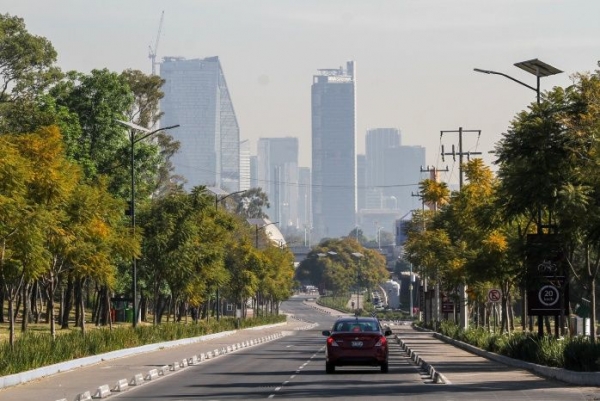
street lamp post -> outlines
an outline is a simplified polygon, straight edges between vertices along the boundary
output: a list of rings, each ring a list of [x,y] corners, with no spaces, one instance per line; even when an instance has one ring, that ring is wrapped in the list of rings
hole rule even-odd
[[[135,159],[134,148],[136,143],[157,133],[157,132],[164,131],[178,127],[179,125],[168,126],[151,131],[146,128],[127,121],[116,120],[116,122],[130,129],[130,161],[131,183],[130,208],[132,234],[135,238],[135,229],[136,225],[135,214],[135,180],[134,169]],[[132,283],[133,305],[133,313],[132,322],[134,329],[137,325],[138,316],[137,293],[137,269],[135,255],[132,258]],[[144,135],[136,137],[135,133],[136,131],[144,133]]]
[[[540,78],[555,75],[563,72],[562,71],[537,59],[533,59],[527,61],[515,63],[515,66],[527,72],[536,76],[536,87],[531,86],[506,74],[494,71],[475,68],[474,71],[487,74],[501,75],[511,80],[536,92],[536,98],[538,106],[541,100],[540,95]],[[527,310],[527,296],[525,289],[524,290],[522,305],[523,309],[523,330],[526,330]],[[543,234],[542,217],[542,211],[540,206],[537,212],[537,234],[539,235]],[[542,329],[541,317],[538,322],[539,326],[538,329],[541,335]],[[533,324],[530,320],[530,326]]]
[[[358,259],[357,272],[356,293],[356,301],[357,299],[356,306],[356,307],[357,312],[360,308],[359,300],[360,284],[360,263],[361,259],[365,256],[361,253],[357,252],[353,252],[351,255],[356,258]]]

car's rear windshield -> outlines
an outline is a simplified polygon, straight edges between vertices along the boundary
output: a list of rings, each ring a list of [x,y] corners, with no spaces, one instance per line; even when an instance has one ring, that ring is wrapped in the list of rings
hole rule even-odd
[[[378,326],[376,322],[371,320],[355,320],[351,321],[344,321],[336,322],[334,326],[333,331],[340,332],[338,331],[349,332],[360,332],[377,331],[379,330]]]

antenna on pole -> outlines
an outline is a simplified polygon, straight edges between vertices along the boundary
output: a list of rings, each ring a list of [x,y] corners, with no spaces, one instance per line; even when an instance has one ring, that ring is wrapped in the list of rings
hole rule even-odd
[[[148,56],[151,61],[151,67],[152,75],[156,75],[156,58],[158,46],[162,28],[164,16],[164,11],[162,11],[160,20],[159,25],[158,31],[154,45],[154,47],[150,46],[149,47],[149,56]]]

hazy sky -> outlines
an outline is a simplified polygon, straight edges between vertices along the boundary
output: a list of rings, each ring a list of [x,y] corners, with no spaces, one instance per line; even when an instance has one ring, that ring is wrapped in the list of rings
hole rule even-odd
[[[595,70],[600,59],[600,0],[168,0],[0,0],[0,12],[23,17],[31,33],[48,38],[59,52],[58,63],[63,70],[91,71],[96,68],[106,68],[118,72],[130,68],[151,72],[148,49],[156,40],[162,10],[164,18],[157,56],[182,56],[187,58],[220,57],[241,129],[241,139],[251,139],[253,154],[259,137],[295,136],[300,139],[300,166],[310,166],[311,117],[310,90],[313,76],[318,68],[335,68],[355,59],[357,74],[357,144],[359,153],[364,152],[364,139],[367,128],[394,127],[401,129],[402,144],[426,146],[428,165],[452,170],[443,179],[457,183],[457,166],[449,156],[444,163],[439,155],[442,143],[448,152],[458,141],[458,134],[445,134],[440,141],[440,131],[464,129],[483,131],[480,138],[473,134],[464,134],[464,150],[484,152],[484,160],[490,165],[494,157],[488,153],[506,130],[514,115],[535,100],[535,92],[500,76],[475,73],[473,67],[503,72],[532,86],[536,85],[535,77],[513,66],[515,62],[537,58],[563,71],[560,75],[541,79],[542,90],[557,86],[569,86],[571,73]]]

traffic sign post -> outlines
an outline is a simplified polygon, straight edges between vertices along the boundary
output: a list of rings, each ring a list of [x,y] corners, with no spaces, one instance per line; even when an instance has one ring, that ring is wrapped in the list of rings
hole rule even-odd
[[[498,289],[490,289],[488,292],[488,301],[492,303],[497,303],[501,301],[502,297],[502,292]]]

